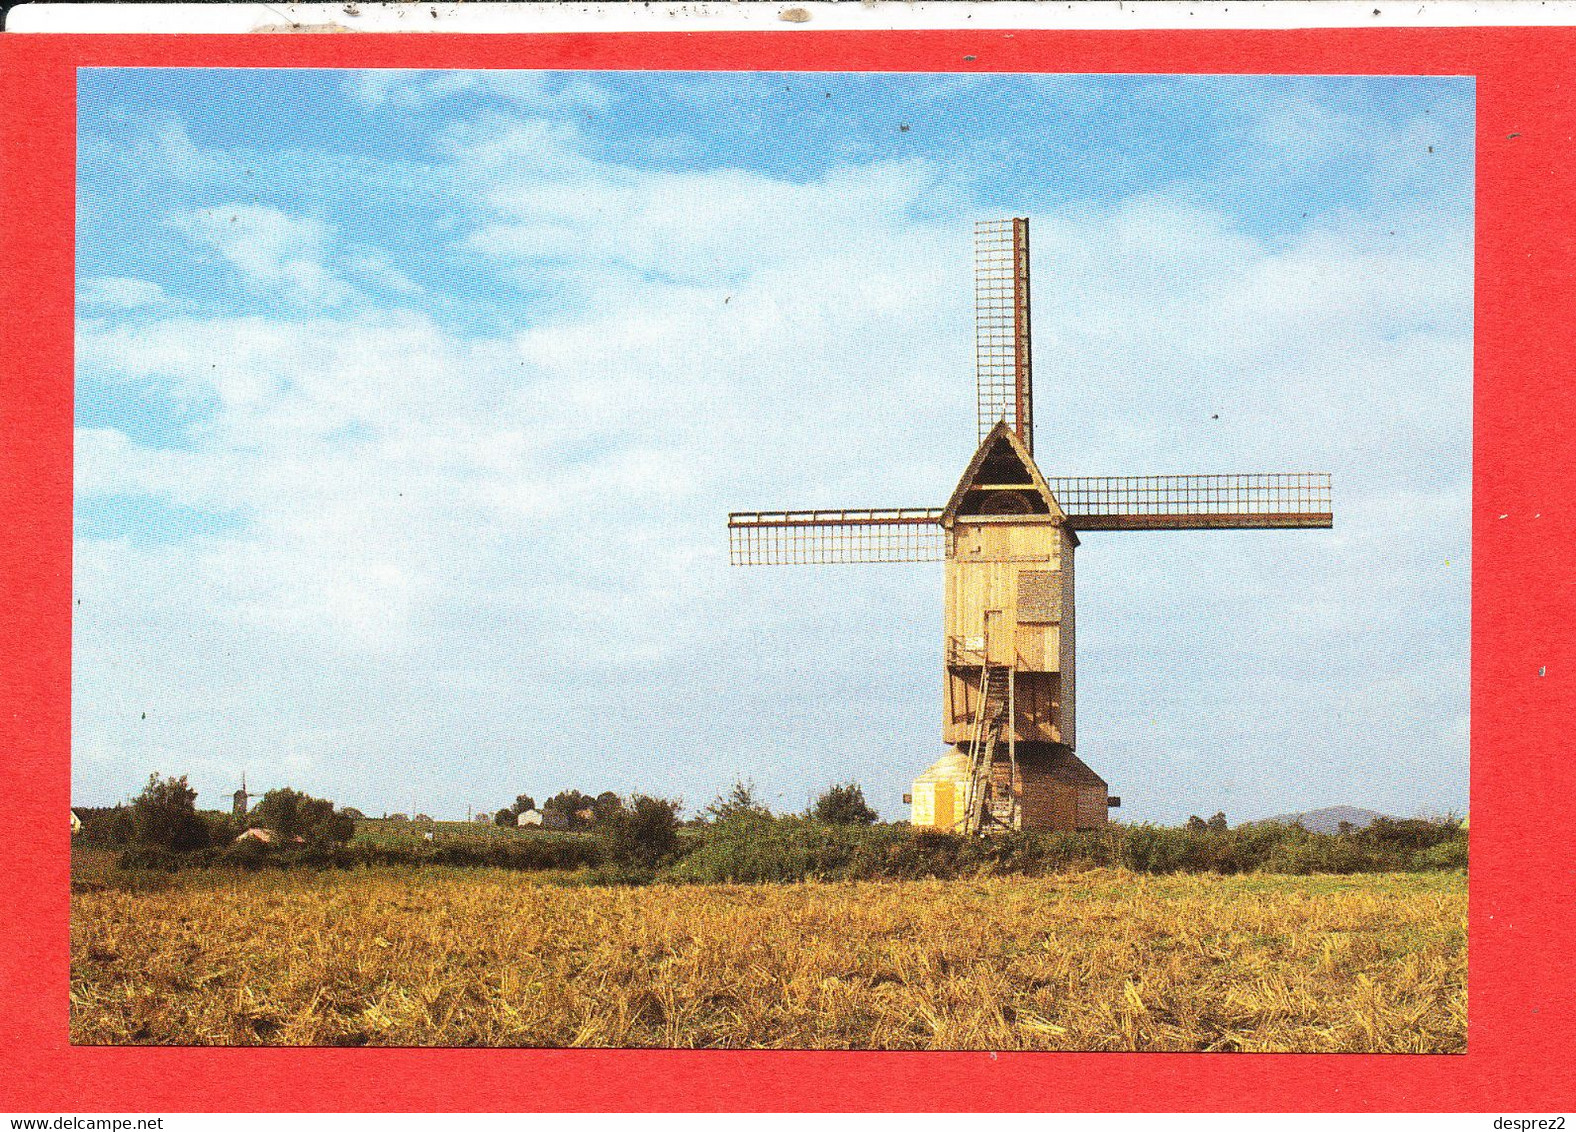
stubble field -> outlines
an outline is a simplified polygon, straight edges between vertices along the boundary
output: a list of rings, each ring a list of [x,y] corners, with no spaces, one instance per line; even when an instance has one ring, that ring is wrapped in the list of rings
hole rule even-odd
[[[72,896],[71,1031],[75,1043],[743,1047],[807,1048],[1458,1052],[1466,1045],[1466,877],[1460,873],[1335,876],[1141,876],[1106,870],[1052,877],[748,886],[562,886],[502,871],[364,869],[342,872],[184,873],[157,892],[104,888]]]

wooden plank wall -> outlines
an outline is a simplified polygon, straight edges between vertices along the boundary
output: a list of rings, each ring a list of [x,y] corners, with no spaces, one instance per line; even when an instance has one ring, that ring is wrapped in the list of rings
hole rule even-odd
[[[1059,670],[1060,730],[1059,741],[1071,749],[1076,749],[1075,603],[1074,584],[1074,550],[1072,533],[1065,528],[1060,528],[1061,549],[1059,559],[1062,588],[1061,617],[1058,644],[1060,652]],[[1104,810],[1100,822],[1104,825]]]
[[[1012,632],[1012,661],[1018,669],[1018,740],[1071,743],[1070,680],[1060,674],[1072,664],[1072,591],[1070,576],[1072,537],[1065,528],[1044,522],[960,523],[954,529],[954,556],[947,561],[945,627],[946,639],[960,639],[972,648],[983,647],[987,610],[1002,610],[1004,631]],[[965,744],[971,737],[979,697],[977,672],[948,673],[944,695],[944,741]],[[1051,596],[1042,592],[1046,577],[1057,588]],[[1018,620],[1021,612],[1033,620]]]

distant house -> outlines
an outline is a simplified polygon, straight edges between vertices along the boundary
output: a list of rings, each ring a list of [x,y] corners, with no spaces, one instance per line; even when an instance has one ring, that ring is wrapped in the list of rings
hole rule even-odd
[[[71,829],[71,833],[74,835],[81,833],[83,823],[74,810],[70,811]]]
[[[541,811],[534,809],[529,809],[518,814],[516,825],[522,827],[543,825],[543,815]]]
[[[254,827],[246,830],[235,839],[237,843],[245,841],[256,841],[266,845],[274,842],[274,834],[270,830]]]
[[[595,820],[596,815],[594,808],[587,807],[575,812],[575,817],[581,821],[589,823]]]

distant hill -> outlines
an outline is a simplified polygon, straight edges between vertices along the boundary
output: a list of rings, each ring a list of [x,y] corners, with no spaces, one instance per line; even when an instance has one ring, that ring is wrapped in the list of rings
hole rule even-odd
[[[1300,823],[1307,831],[1319,833],[1337,833],[1341,822],[1347,822],[1357,829],[1365,828],[1376,819],[1389,816],[1370,810],[1342,805],[1312,811],[1279,815],[1263,819],[1258,824],[1269,823],[1287,825]]]

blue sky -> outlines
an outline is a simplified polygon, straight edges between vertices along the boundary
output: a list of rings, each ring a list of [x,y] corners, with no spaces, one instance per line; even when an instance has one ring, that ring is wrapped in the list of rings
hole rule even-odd
[[[1224,809],[1234,820],[1346,801],[1402,813],[1466,809],[1473,87],[1468,79],[93,70],[80,76],[74,793],[85,804],[127,797],[152,770],[190,774],[205,804],[219,804],[244,769],[252,786],[291,785],[375,812],[420,807],[441,816],[570,787],[679,795],[696,807],[743,776],[788,810],[830,782],[857,777],[886,817],[903,817],[906,783],[939,754],[940,565],[730,570],[723,522],[734,508],[940,505],[974,446],[970,236],[976,218],[1032,217],[1038,453],[1047,474],[1332,470],[1338,520],[1334,532],[1091,534],[1079,555],[1079,752],[1122,796],[1127,820],[1175,821]]]

